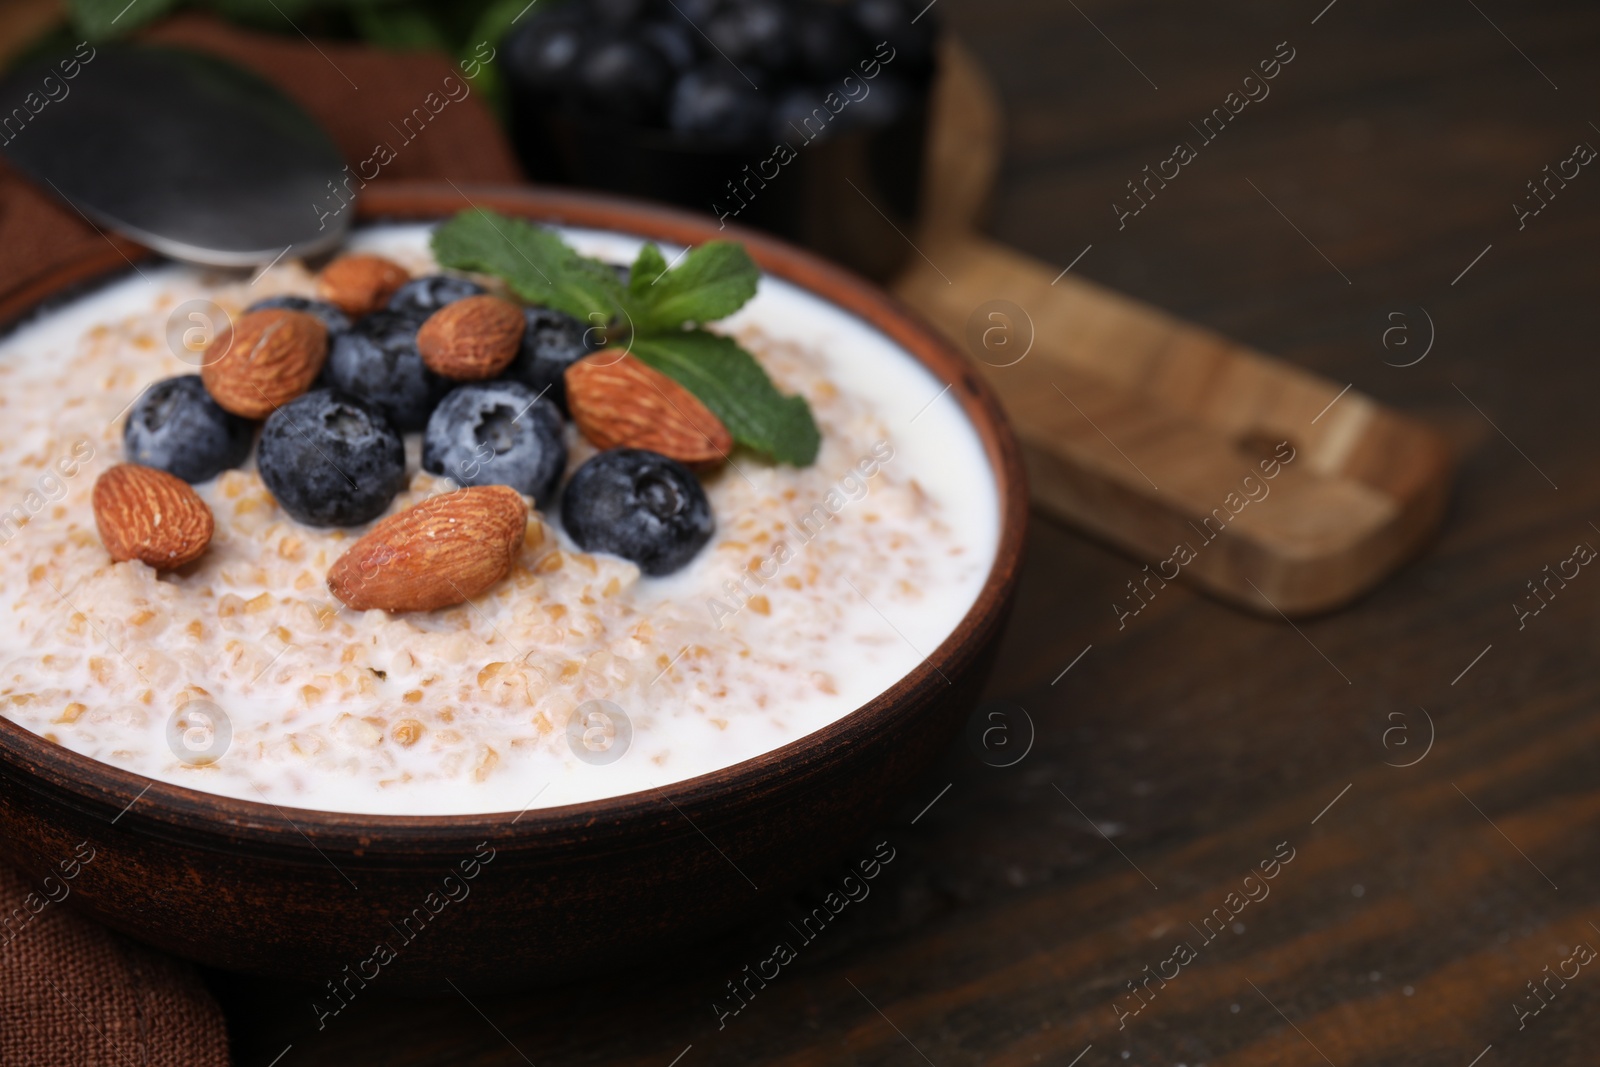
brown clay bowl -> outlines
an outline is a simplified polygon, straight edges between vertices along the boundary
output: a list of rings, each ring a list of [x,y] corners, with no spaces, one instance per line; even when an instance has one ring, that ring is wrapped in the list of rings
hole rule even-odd
[[[85,841],[95,854],[72,881],[70,903],[120,931],[181,956],[221,968],[324,983],[373,982],[389,992],[446,990],[445,977],[463,987],[554,982],[658,954],[776,904],[785,889],[841,857],[905,800],[908,785],[949,744],[974,704],[991,666],[1018,573],[1029,504],[1017,444],[983,379],[930,327],[869,283],[778,240],[743,230],[736,233],[763,269],[821,295],[886,333],[946,382],[980,435],[999,486],[1001,530],[997,558],[977,601],[950,637],[890,690],[835,723],[774,752],[658,790],[524,813],[429,817],[348,815],[224,798],[150,780],[70,752],[0,718],[0,852],[33,878],[43,878]],[[360,206],[363,220],[420,220],[446,216],[472,203],[527,217],[690,244],[728,235],[706,217],[607,197],[525,188],[469,189],[417,184],[370,190]],[[0,323],[13,321],[42,302],[127,267],[120,252],[109,247],[0,300]],[[393,959],[374,959],[377,944],[389,945]]]

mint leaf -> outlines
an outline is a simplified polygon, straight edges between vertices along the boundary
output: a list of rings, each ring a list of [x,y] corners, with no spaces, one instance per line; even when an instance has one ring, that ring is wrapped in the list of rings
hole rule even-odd
[[[391,3],[384,5],[381,11],[374,6],[354,5],[350,10],[350,16],[361,38],[381,48],[398,51],[417,50],[449,51],[450,47],[442,28],[429,12],[418,3]]]
[[[625,300],[621,283],[609,267],[575,253],[556,233],[543,227],[479,208],[463,212],[437,227],[432,236],[433,257],[445,268],[493,274],[504,279],[515,294],[531,303],[548,306],[591,324],[605,325],[618,315]]]
[[[726,317],[741,308],[756,292],[760,272],[743,247],[735,242],[713,241],[688,251],[679,265],[670,270],[652,244],[642,251],[631,278],[629,291],[636,334],[654,334],[690,324],[698,325]]]
[[[527,0],[492,0],[481,12],[466,37],[458,39],[457,65],[473,93],[477,94],[506,126],[510,126],[507,85],[502,63],[495,62],[498,55],[496,47],[507,37],[512,26],[528,8]]]
[[[657,246],[653,243],[647,243],[640,250],[630,271],[629,297],[636,304],[645,299],[648,292],[659,277],[667,271],[667,263]]]
[[[136,28],[160,17],[176,5],[177,0],[152,0],[135,8],[123,0],[71,0],[68,6],[73,26],[90,40],[98,42],[127,34]]]
[[[633,337],[631,352],[636,358],[674,379],[696,396],[721,420],[736,441],[780,461],[803,467],[815,461],[820,444],[820,434],[805,399],[781,394],[756,360],[731,338],[697,330]]]

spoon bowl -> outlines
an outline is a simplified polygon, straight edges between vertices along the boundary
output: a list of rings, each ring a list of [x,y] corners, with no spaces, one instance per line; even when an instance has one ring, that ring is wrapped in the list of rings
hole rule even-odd
[[[74,60],[44,60],[23,66],[0,83],[0,119],[9,121],[0,137],[0,155],[93,221],[173,258],[209,266],[246,267],[269,263],[284,255],[307,257],[337,246],[350,224],[354,211],[328,209],[329,193],[345,177],[345,164],[332,140],[310,116],[264,79],[215,57],[177,48],[103,44]]]

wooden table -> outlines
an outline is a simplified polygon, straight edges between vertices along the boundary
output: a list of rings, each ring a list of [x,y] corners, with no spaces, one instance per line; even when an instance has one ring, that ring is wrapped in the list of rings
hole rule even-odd
[[[735,1004],[723,984],[763,958],[846,872],[830,873],[750,930],[668,965],[530,995],[407,1002],[360,999],[319,1033],[304,989],[217,976],[242,1067],[326,1064],[927,1065],[1473,1065],[1595,1063],[1600,974],[1578,945],[1600,946],[1600,717],[1595,716],[1599,575],[1570,560],[1578,544],[1600,545],[1594,239],[1600,235],[1600,175],[1585,167],[1520,229],[1513,207],[1582,140],[1599,146],[1600,8],[1573,0],[1190,2],[1186,0],[944,0],[940,8],[999,82],[1012,121],[993,233],[1021,248],[1363,390],[1441,427],[1463,454],[1456,495],[1438,542],[1356,606],[1298,626],[1247,616],[1172,584],[1120,630],[1114,609],[1143,565],[1045,521],[1035,522],[1023,591],[990,695],[1026,709],[1037,735],[1025,759],[997,769],[958,745],[893,822],[864,836],[860,855],[888,840],[896,857],[853,903],[720,1030],[712,1003]],[[1295,53],[1270,88],[1120,230],[1110,205],[1285,40]],[[1528,584],[1564,567],[1536,616]]]

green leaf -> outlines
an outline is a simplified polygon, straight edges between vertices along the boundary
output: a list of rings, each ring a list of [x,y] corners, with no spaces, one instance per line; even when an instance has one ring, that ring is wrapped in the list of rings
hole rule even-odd
[[[482,209],[464,211],[436,228],[432,238],[432,251],[440,265],[451,269],[488,273],[501,277],[520,298],[564,312],[584,322],[605,326],[618,316],[626,300],[620,281],[607,265],[578,255],[552,230]]]
[[[484,64],[491,62],[497,57],[500,44],[521,15],[529,13],[530,5],[524,0],[491,0],[478,13],[462,41],[460,60],[475,59]],[[490,50],[486,56],[480,49],[485,46]]]
[[[309,34],[318,35],[321,29],[316,23],[317,13],[313,8],[320,0],[211,0],[207,5],[226,20],[251,28],[277,34],[293,34],[296,26],[304,26]],[[144,0],[138,0],[136,7],[143,5]]]
[[[126,0],[71,0],[70,7],[71,20],[76,28],[92,41],[105,40],[126,35],[135,29],[160,17],[177,5],[178,0],[142,0],[130,6]]]
[[[481,11],[464,38],[457,59],[462,74],[471,85],[474,93],[480,95],[506,126],[510,126],[507,84],[498,61],[501,44],[518,18],[530,9],[526,0],[494,0]]]
[[[815,461],[821,438],[808,404],[802,397],[781,395],[758,362],[731,338],[697,330],[634,337],[630,349],[636,358],[674,379],[696,396],[721,420],[736,441],[780,461],[803,467]]]
[[[350,10],[351,19],[362,38],[380,47],[397,51],[424,50],[449,51],[448,39],[428,8],[420,3],[400,3],[375,6],[362,4],[352,6]]]
[[[711,241],[688,252],[679,265],[669,271],[655,246],[645,246],[631,279],[629,294],[633,303],[634,328],[637,333],[650,334],[672,330],[688,324],[698,325],[724,318],[741,308],[756,292],[760,272],[741,244],[734,242]],[[653,251],[653,257],[644,273],[638,269]]]
[[[641,248],[630,271],[629,297],[637,303],[645,299],[652,284],[667,271],[667,262],[657,246],[653,243],[648,243]]]

